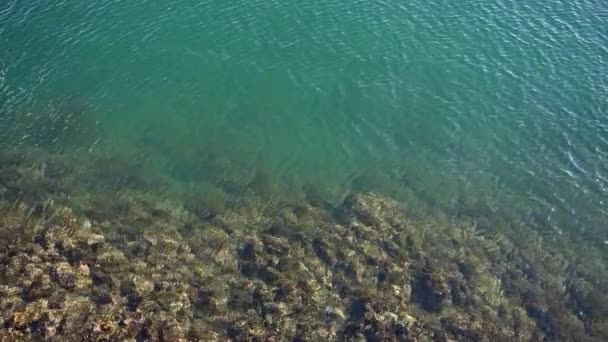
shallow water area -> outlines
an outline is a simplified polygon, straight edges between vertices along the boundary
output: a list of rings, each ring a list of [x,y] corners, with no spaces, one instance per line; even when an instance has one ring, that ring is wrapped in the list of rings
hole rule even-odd
[[[94,231],[82,233],[115,236],[101,250],[85,250],[87,265],[101,258],[109,263],[103,272],[118,272],[103,253],[115,249],[132,258],[162,258],[143,247],[131,248],[149,230],[148,243],[169,237],[184,249],[189,237],[206,232],[226,245],[226,256],[211,273],[227,267],[232,280],[243,277],[266,283],[262,293],[275,285],[273,276],[283,244],[309,246],[289,252],[289,258],[307,258],[306,267],[314,270],[318,262],[345,276],[331,284],[349,282],[372,286],[376,266],[409,260],[416,266],[386,284],[405,280],[412,285],[412,301],[430,313],[440,310],[455,290],[440,289],[428,299],[424,284],[451,282],[455,272],[466,278],[470,265],[492,268],[492,279],[467,279],[467,297],[485,293],[484,304],[474,303],[464,311],[497,305],[498,297],[520,298],[504,304],[514,322],[522,313],[523,331],[535,325],[548,339],[560,337],[553,324],[581,320],[573,330],[597,337],[608,331],[600,317],[608,306],[600,294],[607,284],[592,279],[604,273],[608,240],[606,198],[608,187],[608,11],[600,1],[551,2],[481,1],[370,1],[307,3],[293,0],[251,1],[81,1],[6,0],[0,4],[0,189],[2,199],[49,224],[48,216],[62,206],[70,207],[75,220],[90,220]],[[349,262],[366,264],[367,280],[361,280],[338,262],[339,235],[364,245]],[[450,255],[434,255],[449,266],[428,265],[417,246],[443,245]],[[571,306],[545,302],[541,277],[552,272],[561,276],[548,286]],[[405,238],[412,234],[405,257],[384,241]],[[346,291],[343,300],[356,307],[372,294]],[[390,197],[412,224],[394,220]],[[552,305],[565,315],[543,316],[542,305]],[[267,247],[248,254],[241,250],[252,241]],[[210,260],[209,246],[203,243],[196,260]],[[45,230],[38,241],[64,241]],[[104,285],[94,289],[116,300],[125,293],[105,293]],[[546,267],[524,267],[527,258],[536,266],[551,258]],[[509,256],[513,249],[513,261],[494,256],[499,250]],[[312,270],[325,285],[323,271]],[[179,285],[200,281],[184,277]],[[224,242],[224,233],[234,238],[233,244]],[[217,301],[227,294],[215,288]],[[587,250],[578,260],[574,249]],[[181,249],[175,255],[186,258],[188,253]],[[219,323],[210,330],[226,331]],[[238,271],[223,263],[238,263]],[[334,298],[324,291],[319,298]],[[83,245],[91,237],[78,237]]]

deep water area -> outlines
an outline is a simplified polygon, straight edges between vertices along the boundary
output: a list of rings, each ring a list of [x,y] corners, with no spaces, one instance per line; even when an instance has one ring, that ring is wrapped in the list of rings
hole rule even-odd
[[[7,0],[0,2],[0,340],[275,341],[608,341],[608,8],[600,1],[400,1],[322,1],[119,0],[79,1]]]

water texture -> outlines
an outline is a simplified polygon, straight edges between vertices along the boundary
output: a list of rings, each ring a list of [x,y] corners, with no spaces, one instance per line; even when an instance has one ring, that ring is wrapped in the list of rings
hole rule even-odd
[[[205,0],[132,1],[0,0],[0,340],[183,341],[608,341],[608,217],[606,208],[608,177],[608,9],[602,1],[448,1],[385,1]]]
[[[601,245],[608,238],[606,201],[608,175],[608,9],[602,1],[495,1],[339,1],[307,2],[291,0],[205,1],[181,0],[161,1],[71,1],[5,0],[0,5],[0,140],[4,146],[36,146],[47,149],[138,159],[146,173],[161,175],[177,188],[198,191],[211,187],[238,193],[242,186],[271,183],[292,194],[317,192],[331,201],[355,190],[369,190],[393,196],[422,211],[432,207],[454,216],[467,216],[492,222],[496,217],[553,234],[572,232]]]

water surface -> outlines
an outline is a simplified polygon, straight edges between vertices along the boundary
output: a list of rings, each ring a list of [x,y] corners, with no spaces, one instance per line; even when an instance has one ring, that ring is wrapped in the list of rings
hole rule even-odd
[[[369,190],[389,194],[422,211],[429,208],[491,221],[497,217],[553,233],[576,232],[600,242],[608,238],[606,200],[608,182],[608,10],[602,1],[430,1],[326,1],[318,3],[291,0],[183,1],[76,1],[6,0],[0,6],[0,135],[3,145],[35,146],[68,152],[75,150],[140,160],[147,172],[160,174],[178,187],[197,192],[212,186],[234,193],[263,179],[276,184],[286,192],[297,194],[315,190],[334,201],[350,191]]]

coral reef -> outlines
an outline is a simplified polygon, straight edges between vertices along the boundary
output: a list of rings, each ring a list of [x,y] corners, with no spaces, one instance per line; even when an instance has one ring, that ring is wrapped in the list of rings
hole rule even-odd
[[[14,153],[3,153],[0,174],[0,340],[191,341],[231,340],[238,341],[599,341],[608,339],[608,288],[604,255],[595,250],[573,254],[578,245],[571,241],[548,245],[531,231],[525,237],[508,231],[508,227],[492,230],[478,228],[474,220],[410,219],[401,203],[373,193],[352,194],[335,206],[318,198],[269,204],[251,192],[238,201],[224,193],[215,203],[209,195],[170,198],[142,188],[140,181],[117,194],[86,186],[93,178],[98,186],[99,170],[89,179],[83,173],[55,172],[70,160],[44,154],[22,157]],[[256,176],[252,182],[269,197],[268,188],[277,191],[265,176]]]

